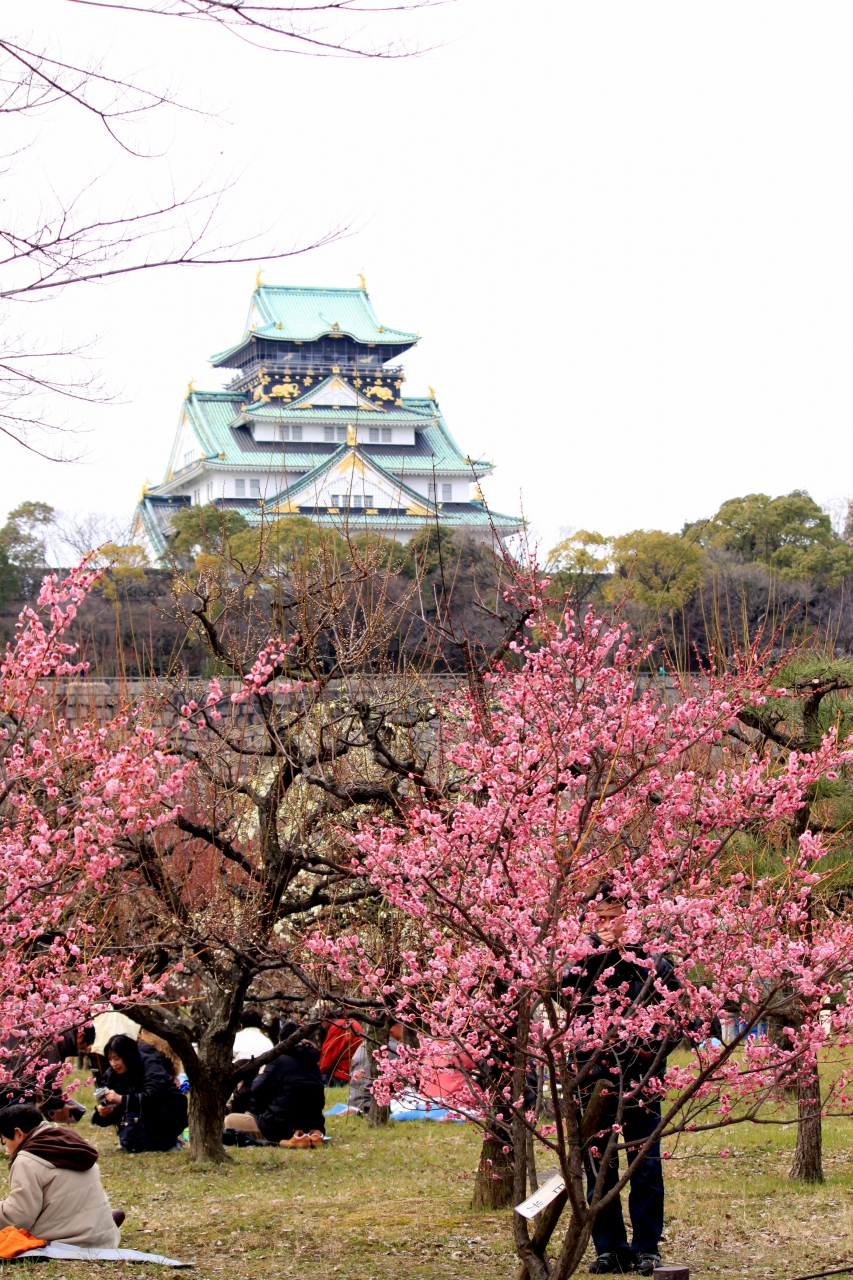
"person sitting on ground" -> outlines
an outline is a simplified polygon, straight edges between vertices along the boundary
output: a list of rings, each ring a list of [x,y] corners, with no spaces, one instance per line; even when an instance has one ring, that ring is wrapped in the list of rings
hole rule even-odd
[[[173,1149],[187,1123],[187,1099],[175,1083],[172,1066],[157,1049],[120,1034],[111,1038],[106,1047],[109,1069],[104,1078],[105,1093],[92,1117],[92,1123],[102,1127],[118,1125],[121,1145],[128,1151]]]
[[[0,1138],[10,1158],[9,1195],[0,1202],[0,1227],[12,1226],[26,1230],[49,1243],[64,1243],[84,1247],[116,1247],[120,1241],[120,1234],[100,1179],[97,1149],[73,1132],[47,1124],[33,1105],[14,1105],[0,1109]]]
[[[243,1015],[241,1021],[241,1028],[235,1036],[233,1050],[233,1061],[247,1061],[266,1052],[274,1047],[273,1042],[264,1031],[261,1015],[256,1010],[246,1010]]]
[[[319,1062],[324,1084],[332,1087],[345,1084],[349,1081],[351,1060],[353,1054],[361,1042],[361,1025],[354,1019],[339,1018],[334,1020],[325,1020],[326,1033],[322,1045]]]
[[[260,1139],[275,1143],[291,1139],[296,1131],[325,1133],[324,1109],[325,1095],[323,1082],[318,1063],[319,1053],[315,1045],[305,1039],[261,1068],[248,1087],[237,1090],[232,1101],[232,1110],[225,1120],[224,1142],[236,1143],[236,1132],[242,1132],[256,1140]],[[282,1038],[286,1038],[297,1030],[297,1024],[291,1023],[283,1027]]]
[[[365,1035],[352,1057],[350,1065],[350,1080],[347,1106],[366,1116],[370,1108],[371,1094],[372,1063],[368,1058],[368,1054],[374,1052],[379,1042],[369,1040]],[[395,1023],[390,1027],[388,1046],[388,1056],[396,1058],[404,1030],[402,1023]]]

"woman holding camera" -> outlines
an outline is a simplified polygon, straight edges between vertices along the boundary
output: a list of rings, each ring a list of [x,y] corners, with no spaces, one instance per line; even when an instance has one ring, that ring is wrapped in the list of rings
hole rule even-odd
[[[159,1051],[143,1042],[137,1042],[125,1035],[115,1035],[105,1047],[110,1069],[105,1073],[103,1091],[99,1089],[96,1096],[97,1107],[91,1123],[103,1127],[116,1124],[121,1147],[129,1151],[174,1149],[187,1122],[187,1100],[176,1084],[172,1074],[171,1065]]]

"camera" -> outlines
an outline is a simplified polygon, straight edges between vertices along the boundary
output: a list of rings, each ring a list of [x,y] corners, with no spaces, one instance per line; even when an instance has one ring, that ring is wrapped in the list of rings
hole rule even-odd
[[[97,1105],[100,1105],[104,1103],[105,1097],[108,1090],[106,1087],[98,1087],[94,1089],[94,1097]]]

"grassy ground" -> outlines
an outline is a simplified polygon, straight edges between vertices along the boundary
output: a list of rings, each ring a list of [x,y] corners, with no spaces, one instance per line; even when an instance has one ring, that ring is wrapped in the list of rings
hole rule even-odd
[[[102,1175],[113,1205],[125,1207],[124,1245],[195,1261],[200,1278],[248,1280],[269,1276],[319,1280],[507,1280],[515,1274],[508,1213],[476,1213],[470,1208],[471,1180],[480,1144],[472,1126],[434,1123],[397,1123],[382,1131],[370,1130],[362,1120],[343,1117],[328,1122],[334,1142],[319,1152],[232,1148],[232,1160],[221,1169],[193,1168],[184,1153],[125,1155],[118,1150],[111,1132],[91,1128],[85,1120],[79,1131],[102,1147]],[[834,1121],[825,1126],[826,1183],[814,1189],[791,1183],[786,1177],[795,1139],[793,1128],[753,1126],[729,1131],[725,1140],[734,1155],[719,1159],[720,1139],[683,1148],[667,1164],[667,1218],[663,1254],[667,1261],[689,1264],[694,1280],[717,1276],[784,1277],[828,1268],[853,1258],[853,1157],[850,1122]],[[114,1264],[39,1264],[39,1275],[70,1280],[124,1273]],[[126,1267],[127,1280],[163,1274],[158,1268]]]

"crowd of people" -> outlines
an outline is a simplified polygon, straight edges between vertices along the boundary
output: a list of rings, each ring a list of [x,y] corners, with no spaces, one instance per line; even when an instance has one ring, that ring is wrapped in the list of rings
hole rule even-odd
[[[87,1109],[62,1091],[67,1060],[87,1065],[96,1083],[92,1125],[115,1129],[122,1150],[161,1152],[181,1147],[188,1120],[187,1078],[173,1052],[122,1014],[110,1010],[60,1038],[41,1055],[47,1067],[37,1084],[0,1097],[0,1136],[10,1159],[9,1194],[0,1204],[0,1258],[7,1227],[40,1239],[107,1248],[118,1243],[121,1212],[110,1208],[100,1180],[97,1148],[73,1131]],[[223,1144],[310,1148],[324,1145],[326,1087],[348,1086],[348,1112],[364,1116],[370,1109],[376,1031],[349,1017],[326,1018],[316,1042],[299,1037],[299,1024],[282,1020],[267,1029],[258,1011],[248,1009],[234,1041],[235,1087],[226,1109]],[[646,1160],[632,1174],[629,1208],[634,1239],[629,1242],[618,1197],[596,1216],[592,1233],[597,1255],[590,1269],[594,1274],[633,1271],[650,1275],[659,1261],[658,1244],[662,1229],[664,1192],[658,1141],[653,1141]],[[632,946],[630,959],[622,955],[620,940],[625,926],[625,904],[604,894],[597,907],[599,951],[578,972],[566,970],[563,991],[588,1002],[599,979],[642,997],[649,971],[640,948]],[[441,1108],[456,1118],[470,1106],[474,1062],[462,1059],[455,1045],[436,1040],[420,1044],[418,1092],[394,1101],[399,1119]],[[645,1098],[627,1107],[621,1125],[629,1146],[641,1145],[652,1136],[660,1118],[660,1101]],[[610,1051],[628,1081],[640,1080],[657,1047],[632,1042],[624,1054],[616,1045]],[[678,989],[677,979],[666,958],[654,957],[657,981]],[[396,1055],[405,1036],[402,1024],[391,1025],[385,1053]],[[605,1192],[618,1181],[618,1165],[615,1153],[604,1175]],[[587,1091],[608,1063],[603,1060],[590,1075]],[[611,1127],[616,1114],[608,1112],[601,1123]],[[595,1170],[589,1168],[589,1194],[594,1190]]]

